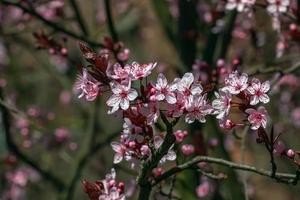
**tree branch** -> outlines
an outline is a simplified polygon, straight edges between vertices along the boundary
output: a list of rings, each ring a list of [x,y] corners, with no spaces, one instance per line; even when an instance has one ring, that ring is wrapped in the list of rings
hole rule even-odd
[[[12,2],[5,0],[1,0],[0,2],[5,5],[7,5],[14,6],[19,8],[24,12],[29,14],[35,17],[46,25],[52,28],[57,31],[61,32],[75,39],[77,39],[85,42],[92,46],[99,47],[104,47],[102,43],[98,43],[88,39],[85,36],[79,35],[57,24],[46,19],[34,10],[26,7],[24,6],[20,3],[16,2]]]
[[[151,174],[153,169],[156,167],[164,155],[166,155],[171,146],[175,143],[175,137],[173,133],[173,126],[175,126],[175,123],[170,123],[167,119],[163,112],[160,112],[161,117],[166,127],[167,133],[163,142],[163,143],[159,149],[152,155],[151,159],[143,164],[140,174],[138,178],[138,183],[140,187],[140,190],[138,199],[141,200],[148,200],[150,196],[152,188],[151,182],[150,182],[149,178]]]
[[[9,150],[10,151],[19,159],[30,166],[38,172],[48,181],[59,191],[61,191],[65,189],[65,183],[58,178],[49,171],[48,171],[39,165],[39,163],[33,160],[21,151],[18,147],[14,142],[12,136],[10,132],[11,124],[10,115],[8,109],[2,104],[0,104],[1,111],[2,115],[2,117],[6,139],[7,146]],[[2,90],[0,87],[0,98],[4,100],[4,95]]]
[[[299,173],[294,174],[284,173],[276,173],[274,177],[272,177],[272,171],[268,171],[263,169],[257,169],[256,167],[242,164],[238,164],[233,162],[228,161],[218,158],[211,157],[205,156],[198,156],[193,159],[181,165],[175,167],[167,171],[161,175],[154,179],[156,180],[152,183],[152,187],[164,180],[175,174],[191,168],[195,166],[197,164],[201,162],[205,162],[215,164],[221,165],[234,169],[246,171],[251,172],[274,179],[279,182],[288,184],[292,184],[296,185],[298,183],[300,176],[299,178]]]
[[[76,0],[69,0],[70,3],[74,11],[79,27],[80,25],[81,30],[83,33],[84,34],[87,36],[89,35],[88,29],[87,29],[81,14],[80,15],[80,11],[76,2]]]

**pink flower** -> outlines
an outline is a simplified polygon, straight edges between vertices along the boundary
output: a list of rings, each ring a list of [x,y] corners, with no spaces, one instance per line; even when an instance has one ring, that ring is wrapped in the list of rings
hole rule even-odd
[[[168,109],[168,116],[171,116],[176,118],[181,116],[183,113],[185,109],[187,103],[187,99],[181,92],[177,92],[175,93],[176,95],[176,103],[174,104],[168,104],[167,111]]]
[[[120,163],[126,155],[128,156],[126,147],[120,143],[116,142],[112,142],[111,145],[112,148],[115,152],[114,159],[113,163],[116,164]],[[126,160],[128,160],[127,158]]]
[[[224,119],[220,119],[219,122],[220,127],[225,129],[229,129],[229,130],[233,128],[236,124],[231,120],[226,118],[222,118]]]
[[[268,103],[270,100],[267,94],[266,94],[269,90],[270,89],[270,85],[269,81],[267,81],[261,84],[261,83],[258,79],[254,78],[251,82],[251,87],[250,85],[247,89],[248,91],[251,95],[250,103],[251,105],[255,105],[259,103],[260,102],[264,103]]]
[[[206,197],[209,193],[211,189],[211,184],[207,181],[206,180],[202,182],[196,189],[197,196],[200,198]]]
[[[193,145],[189,144],[184,144],[183,146],[182,144],[181,150],[184,155],[188,156],[194,153],[195,151],[195,147]]]
[[[251,129],[253,130],[257,130],[260,127],[266,128],[267,122],[267,110],[262,106],[257,109],[259,110],[256,110],[252,108],[247,109],[245,112],[248,114],[249,114],[248,119],[251,125]]]
[[[169,86],[166,77],[161,73],[158,75],[157,82],[154,87],[156,91],[155,94],[155,99],[159,101],[161,101],[166,100],[169,104],[173,104],[176,103],[176,97],[174,93],[175,89],[176,91],[177,86],[175,83],[171,83]]]
[[[226,117],[228,115],[231,105],[230,107],[230,103],[232,99],[232,97],[228,90],[219,90],[219,93],[215,92],[215,96],[218,98],[216,99],[212,102],[212,106],[215,110],[215,114],[217,114],[216,118],[218,119],[222,119]]]
[[[123,69],[122,66],[118,63],[117,63],[113,65],[108,67],[106,71],[107,76],[113,79],[117,80],[121,80],[128,79],[129,76],[131,71],[131,66],[129,65],[125,65]]]
[[[141,114],[147,118],[147,124],[151,125],[155,123],[157,120],[160,114],[159,106],[158,102],[151,102],[149,103],[143,104],[143,107],[141,109]]]
[[[138,62],[133,62],[131,66],[131,75],[133,80],[139,80],[146,77],[150,75],[153,69],[156,67],[157,63],[142,64],[136,63]]]
[[[267,8],[267,10],[270,14],[277,15],[280,13],[283,13],[287,12],[288,8],[290,5],[290,1],[288,0],[267,0],[268,4],[269,4]]]
[[[237,11],[241,12],[248,8],[248,9],[250,8],[255,4],[255,0],[228,0],[226,5],[226,9],[229,10],[237,9]]]
[[[176,142],[179,143],[180,143],[187,137],[188,133],[187,131],[178,130],[173,133],[174,134],[176,138]]]
[[[203,89],[201,85],[202,84],[194,83],[194,77],[192,73],[185,73],[182,79],[176,79],[175,82],[177,82],[177,90],[181,92],[187,97],[193,95],[200,95],[203,90]]]
[[[130,79],[127,85],[124,85],[117,82],[112,82],[110,83],[113,94],[108,100],[106,103],[109,106],[113,108],[108,113],[110,114],[116,112],[120,107],[122,110],[126,110],[130,107],[129,106],[130,101],[132,101],[137,98],[138,94],[136,90],[132,89],[131,88],[131,82]]]
[[[188,113],[185,118],[185,121],[188,123],[193,123],[195,120],[196,119],[201,122],[203,123],[206,121],[204,117],[212,112],[212,107],[207,103],[206,99],[206,95],[194,95],[196,96],[192,96],[189,98],[189,102],[186,108],[186,109]]]
[[[77,97],[81,99],[84,95],[87,101],[91,101],[95,100],[98,95],[100,91],[101,83],[97,81],[90,75],[88,73],[86,69],[83,69],[83,72],[81,76],[79,76],[76,84],[76,88],[77,90],[81,90],[81,94]]]
[[[248,87],[248,82],[247,84],[248,79],[248,75],[244,73],[240,76],[239,75],[237,71],[236,71],[232,73],[225,79],[225,85],[226,85],[224,89],[229,91],[230,93],[235,95],[238,94],[243,91]]]

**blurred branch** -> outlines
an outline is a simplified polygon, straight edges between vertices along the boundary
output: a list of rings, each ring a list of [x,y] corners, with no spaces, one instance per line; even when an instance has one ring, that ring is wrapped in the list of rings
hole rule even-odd
[[[104,147],[105,147],[111,143],[111,141],[121,132],[117,132],[111,135],[106,138],[101,142],[96,144],[94,144],[96,139],[96,133],[98,133],[99,129],[100,129],[98,121],[99,120],[98,113],[98,108],[100,103],[100,99],[97,99],[92,109],[90,119],[90,124],[88,130],[87,129],[88,135],[88,140],[86,146],[79,157],[75,168],[74,173],[69,184],[68,185],[66,192],[66,199],[68,200],[72,200],[75,192],[76,185],[81,176],[81,173],[91,157],[97,152]]]
[[[61,180],[45,169],[39,165],[39,163],[33,160],[21,151],[18,147],[14,142],[10,131],[11,125],[10,115],[8,110],[7,107],[2,104],[0,104],[1,111],[4,128],[6,139],[7,146],[10,151],[19,159],[30,166],[42,175],[44,179],[48,181],[59,191],[60,191],[64,190],[65,186],[65,185]],[[4,97],[3,91],[0,87],[0,96],[1,100],[5,98]]]
[[[298,173],[294,174],[284,173],[276,173],[274,177],[272,177],[272,171],[270,171],[262,169],[257,169],[256,167],[242,164],[239,164],[225,160],[218,158],[211,157],[205,156],[198,156],[193,159],[181,165],[175,167],[167,171],[161,175],[154,179],[156,180],[152,183],[152,187],[164,180],[175,174],[191,168],[195,166],[197,164],[201,162],[205,162],[215,164],[222,165],[233,169],[246,171],[251,172],[274,179],[279,182],[289,184],[297,185],[298,182],[300,178],[300,174]]]
[[[114,42],[115,43],[119,41],[119,38],[115,28],[112,15],[111,11],[110,0],[104,0],[105,5],[105,9],[107,20],[107,22],[110,34]]]
[[[181,59],[185,65],[186,69],[191,69],[193,64],[195,60],[196,54],[197,32],[196,22],[197,20],[196,4],[195,0],[188,1],[184,0],[179,0],[178,3],[179,12],[178,27],[178,38],[179,44],[178,51],[181,58]]]
[[[78,23],[84,35],[85,34],[87,37],[89,34],[83,19],[77,4],[76,1],[77,0],[69,0],[70,3],[73,9]]]
[[[257,69],[255,72],[249,73],[249,76],[262,75],[266,75],[275,73],[279,73],[280,75],[281,76],[295,72],[299,70],[300,70],[300,62],[296,63],[296,64],[291,66],[291,67],[284,69],[281,67],[271,67],[264,69],[260,69],[262,68]]]
[[[24,6],[19,2],[13,2],[5,0],[0,0],[0,1],[3,5],[7,5],[14,6],[19,8],[24,12],[29,14],[35,17],[46,25],[52,28],[57,31],[61,32],[75,39],[77,39],[85,42],[92,46],[99,47],[103,47],[103,44],[95,42],[91,40],[87,39],[87,37],[85,36],[79,35],[69,30],[64,28],[64,27],[57,24],[46,19],[34,10],[26,7]]]

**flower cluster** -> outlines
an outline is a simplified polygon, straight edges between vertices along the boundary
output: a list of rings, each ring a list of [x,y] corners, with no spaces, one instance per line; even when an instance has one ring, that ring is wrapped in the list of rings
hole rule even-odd
[[[141,163],[151,161],[153,157],[157,159],[157,153],[163,149],[164,154],[159,156],[159,160],[154,168],[154,174],[162,171],[160,166],[167,161],[173,161],[177,158],[174,146],[175,142],[171,144],[164,145],[169,133],[158,131],[156,127],[159,123],[160,118],[165,122],[169,120],[176,121],[183,117],[186,123],[194,123],[196,120],[205,124],[207,116],[215,116],[219,121],[221,127],[228,129],[238,126],[251,126],[252,131],[267,127],[267,110],[259,104],[267,104],[270,100],[267,93],[270,89],[270,84],[268,81],[261,83],[258,79],[254,78],[249,81],[248,75],[244,73],[240,75],[237,71],[229,72],[232,70],[221,71],[224,62],[218,64],[218,74],[222,75],[223,85],[215,94],[216,98],[211,101],[208,97],[210,92],[216,89],[212,85],[209,80],[203,85],[199,82],[200,75],[197,79],[192,73],[186,73],[180,78],[176,78],[172,81],[169,81],[162,72],[158,74],[156,81],[147,80],[157,65],[156,63],[140,64],[136,62],[129,64],[118,61],[113,65],[109,51],[100,52],[99,54],[95,53],[85,46],[81,46],[85,59],[93,66],[82,68],[82,74],[77,83],[77,89],[81,91],[80,97],[85,97],[87,101],[91,101],[96,100],[97,96],[105,93],[110,95],[105,104],[110,108],[107,114],[113,114],[120,117],[124,120],[123,127],[119,141],[112,141],[111,146],[115,153],[113,161],[115,165],[126,159],[130,164],[132,168],[139,167]],[[174,131],[173,137],[184,156],[188,156],[193,154],[196,150],[192,144],[183,144],[179,146],[187,135],[187,131]],[[231,111],[235,109],[241,111],[240,115],[244,116],[244,120],[235,123],[230,117]],[[108,199],[111,192],[106,189],[104,193]]]
[[[94,183],[90,183],[87,181],[83,181],[84,189],[85,191],[89,196],[91,200],[125,200],[124,187],[124,183],[122,182],[117,183],[116,180],[116,173],[114,169],[112,169],[110,174],[107,174],[104,180],[98,181]]]
[[[265,108],[261,106],[256,110],[254,106],[261,102],[261,103],[265,104],[271,101],[266,93],[270,90],[270,85],[269,81],[262,83],[257,79],[253,78],[249,83],[248,79],[248,75],[244,73],[240,75],[236,70],[226,78],[224,87],[219,89],[219,92],[215,92],[216,99],[212,103],[214,110],[215,115],[216,113],[216,118],[220,120],[221,127],[227,128],[231,128],[236,125],[228,118],[230,109],[236,107],[237,107],[241,110],[248,115],[248,120],[251,125],[251,130],[256,130],[260,127],[266,128],[267,122],[267,112]]]

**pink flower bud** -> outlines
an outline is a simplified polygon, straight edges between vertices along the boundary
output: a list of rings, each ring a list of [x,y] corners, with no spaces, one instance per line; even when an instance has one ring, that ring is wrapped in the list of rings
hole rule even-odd
[[[196,190],[197,195],[199,198],[203,198],[203,197],[207,196],[210,190],[210,186],[211,187],[209,182],[207,181],[205,181],[199,185]]]
[[[295,157],[295,153],[294,150],[290,149],[288,150],[287,150],[286,154],[289,158],[293,159]]]
[[[145,156],[146,155],[150,155],[151,152],[149,147],[147,145],[143,145],[140,150],[142,155]]]
[[[135,148],[136,144],[136,142],[134,141],[130,141],[128,145],[129,145],[130,148]]]
[[[174,132],[175,138],[176,136],[176,140],[179,144],[180,143],[187,137],[188,133],[187,131],[177,130],[178,131]]]
[[[182,146],[181,149],[182,153],[187,156],[193,154],[195,151],[195,149],[193,145],[189,144],[186,144]]]
[[[153,170],[153,173],[155,177],[159,176],[163,173],[163,169],[160,167],[156,168]]]
[[[61,54],[64,56],[65,56],[69,53],[68,52],[67,48],[62,48],[61,50]]]
[[[283,142],[279,140],[280,141],[277,140],[274,145],[274,149],[273,153],[280,155],[283,154],[286,149],[286,148]]]

